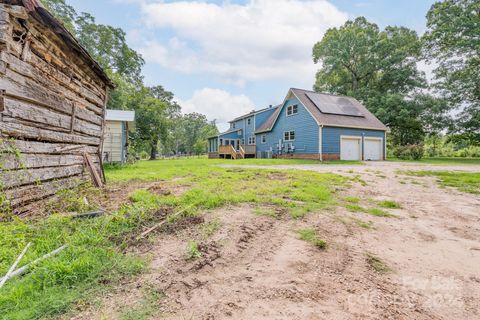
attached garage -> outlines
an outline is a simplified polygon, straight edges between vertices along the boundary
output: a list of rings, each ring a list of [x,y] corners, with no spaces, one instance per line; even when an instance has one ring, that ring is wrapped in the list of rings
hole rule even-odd
[[[363,160],[367,160],[378,161],[383,159],[383,139],[380,138],[366,137],[364,139],[364,153]]]
[[[362,139],[361,137],[347,136],[341,136],[340,149],[340,159],[343,160],[361,160],[361,145]]]

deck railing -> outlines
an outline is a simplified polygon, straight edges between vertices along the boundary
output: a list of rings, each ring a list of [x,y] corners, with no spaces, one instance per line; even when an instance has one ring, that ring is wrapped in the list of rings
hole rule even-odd
[[[241,146],[245,152],[245,154],[256,154],[256,145],[254,144],[250,145],[244,144],[245,145],[241,145]]]

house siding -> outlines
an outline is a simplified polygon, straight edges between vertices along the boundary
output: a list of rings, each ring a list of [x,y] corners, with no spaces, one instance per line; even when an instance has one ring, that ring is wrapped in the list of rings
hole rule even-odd
[[[383,151],[385,154],[385,131],[362,129],[351,128],[329,127],[323,127],[322,132],[322,153],[325,159],[336,158],[332,155],[340,155],[340,140],[342,135],[352,136],[367,137],[374,137],[383,139]],[[363,151],[363,144],[362,148]]]
[[[284,103],[284,104],[277,120],[271,132],[257,134],[257,152],[265,152],[273,150],[274,154],[276,153],[278,141],[284,139],[284,131],[295,131],[295,141],[289,142],[295,146],[295,150],[294,154],[319,154],[319,127],[317,123],[297,98],[293,97]],[[295,104],[298,105],[298,114],[286,117],[287,107]],[[266,136],[266,144],[261,144],[261,136],[265,134]]]
[[[275,112],[276,108],[272,107],[268,109],[263,111],[264,112],[259,113],[256,115],[255,124],[255,130],[259,128],[263,123],[265,123],[271,115]]]

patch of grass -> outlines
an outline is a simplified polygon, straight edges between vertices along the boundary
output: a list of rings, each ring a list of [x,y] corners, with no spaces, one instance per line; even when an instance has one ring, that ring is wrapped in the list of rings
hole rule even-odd
[[[378,201],[377,204],[378,205],[383,208],[396,209],[400,209],[401,207],[402,206],[398,203],[392,200],[385,200],[383,201]]]
[[[320,249],[326,249],[327,245],[327,242],[319,237],[317,234],[316,230],[315,230],[311,228],[307,228],[303,229],[297,230],[298,236],[299,234],[299,239],[308,242],[312,244],[316,247]]]
[[[350,203],[358,204],[360,202],[360,198],[358,197],[350,196],[346,196],[348,197],[344,197],[343,200]]]
[[[153,288],[148,288],[144,290],[142,299],[132,308],[123,311],[120,316],[120,320],[141,320],[148,319],[156,312],[156,308],[158,301],[166,297],[164,293],[160,291]]]
[[[26,319],[51,318],[56,315],[68,311],[74,302],[86,299],[107,289],[110,283],[114,283],[126,276],[136,275],[145,268],[145,260],[123,252],[131,238],[131,233],[139,229],[147,222],[151,220],[155,205],[139,197],[138,201],[122,208],[116,212],[93,219],[74,219],[56,214],[39,220],[29,221],[16,219],[10,222],[0,224],[0,274],[4,274],[19,253],[28,242],[32,244],[20,266],[24,265],[67,243],[68,248],[56,256],[43,261],[30,270],[28,274],[13,279],[4,286],[0,298],[0,306],[1,314],[4,319]]]
[[[367,212],[367,209],[357,204],[348,204],[344,207],[346,207],[346,209],[352,212]]]
[[[475,194],[480,194],[480,172],[461,172],[439,171],[406,171],[405,173],[409,175],[422,177],[429,176],[437,178],[441,186],[446,187],[452,187],[464,192]]]
[[[458,157],[452,158],[443,157],[440,157],[436,158],[424,158],[420,160],[403,160],[395,158],[388,159],[390,160],[388,161],[403,162],[425,163],[427,164],[450,165],[480,165],[480,158],[462,158]]]
[[[211,221],[207,223],[202,226],[202,234],[207,238],[211,236],[217,232],[220,229],[221,225],[220,220],[217,218],[216,218]]]
[[[395,217],[395,216],[379,208],[368,208],[366,212],[371,215],[379,217]]]
[[[372,269],[378,273],[387,273],[392,271],[392,269],[387,265],[378,257],[370,253],[366,253],[366,260],[368,264]]]
[[[190,260],[196,259],[201,257],[202,255],[201,250],[200,252],[198,244],[197,242],[192,240],[187,244],[187,249],[186,251],[187,259]]]
[[[353,222],[358,226],[362,228],[369,229],[373,229],[373,222],[371,221],[366,222],[359,219],[353,218]]]
[[[259,216],[264,216],[276,218],[277,216],[277,211],[275,208],[267,207],[257,207],[254,209],[254,213]]]

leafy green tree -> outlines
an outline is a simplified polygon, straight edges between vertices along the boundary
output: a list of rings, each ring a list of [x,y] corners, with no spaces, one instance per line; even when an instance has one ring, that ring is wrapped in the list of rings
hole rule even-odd
[[[446,0],[435,3],[427,13],[427,31],[424,36],[425,47],[428,58],[437,62],[439,66],[435,68],[436,87],[452,105],[458,107],[461,111],[453,131],[461,135],[460,139],[467,139],[472,143],[480,145],[480,9],[480,0]]]
[[[434,111],[444,116],[447,111],[447,106],[422,92],[427,86],[424,74],[417,69],[417,63],[421,56],[421,43],[415,31],[402,27],[387,27],[382,32],[377,25],[369,22],[363,16],[351,21],[347,21],[342,27],[329,29],[321,41],[316,44],[313,49],[313,58],[315,63],[320,63],[321,67],[316,76],[315,90],[351,96],[356,98],[365,104],[367,108],[391,129],[394,143],[403,145],[422,142],[425,132],[438,127],[438,123],[430,127],[428,121],[432,119]],[[445,118],[437,116],[437,122]]]

